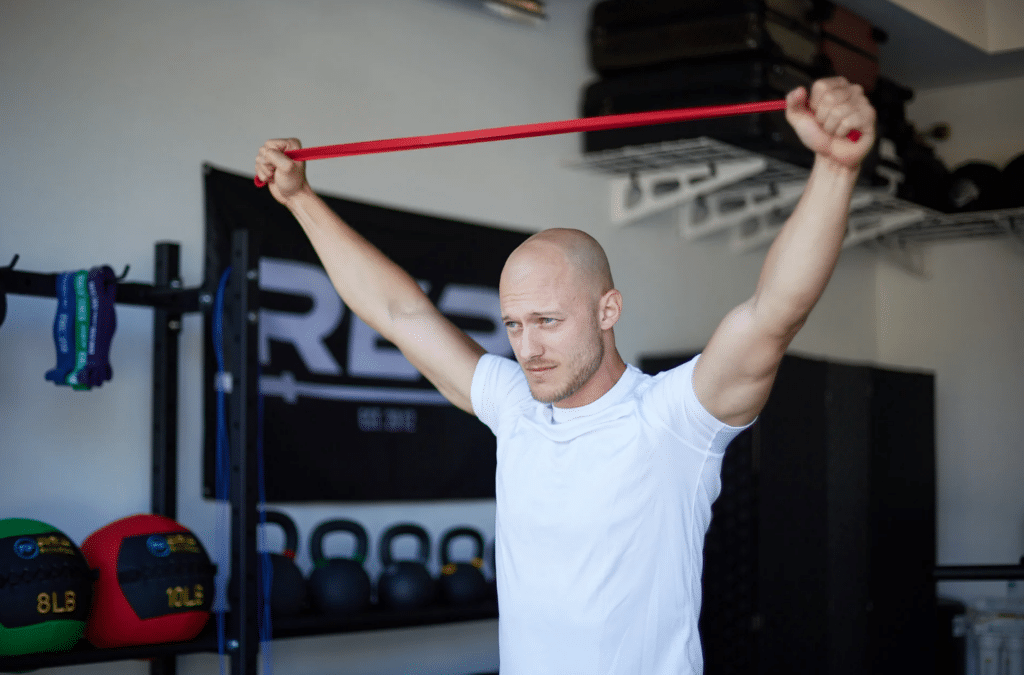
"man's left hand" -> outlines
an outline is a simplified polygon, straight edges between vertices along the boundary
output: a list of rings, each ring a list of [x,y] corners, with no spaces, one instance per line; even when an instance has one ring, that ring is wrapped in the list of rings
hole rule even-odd
[[[860,85],[852,84],[842,77],[832,77],[816,81],[812,86],[809,95],[804,86],[794,90],[786,96],[786,117],[806,147],[818,155],[855,170],[874,144],[876,113]],[[851,141],[847,136],[852,129],[860,132],[861,136],[857,141]]]

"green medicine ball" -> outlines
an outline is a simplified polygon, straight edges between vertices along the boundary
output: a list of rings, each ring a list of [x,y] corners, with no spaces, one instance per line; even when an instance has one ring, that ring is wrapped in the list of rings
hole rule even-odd
[[[36,520],[12,518],[0,520],[0,654],[5,656],[71,649],[82,637],[92,596],[92,574],[82,553],[69,537],[52,525]]]

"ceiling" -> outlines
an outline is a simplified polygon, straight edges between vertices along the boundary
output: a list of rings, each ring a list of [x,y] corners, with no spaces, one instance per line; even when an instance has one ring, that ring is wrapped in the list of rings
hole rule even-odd
[[[890,79],[916,90],[1024,76],[1024,48],[997,54],[988,53],[889,0],[835,0],[840,4],[868,19],[875,25],[887,32],[889,39],[881,48],[881,72]],[[1018,16],[1024,20],[1024,0],[1004,0],[1004,5],[1020,4]]]

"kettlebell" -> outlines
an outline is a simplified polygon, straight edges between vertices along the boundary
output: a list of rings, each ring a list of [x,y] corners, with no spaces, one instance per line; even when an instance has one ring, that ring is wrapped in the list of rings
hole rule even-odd
[[[285,533],[285,549],[281,554],[274,553],[270,554],[272,577],[272,586],[270,604],[272,613],[279,616],[295,615],[301,612],[307,599],[307,591],[306,580],[294,561],[299,538],[297,528],[293,520],[281,512],[266,510],[264,514],[266,523],[280,526]]]
[[[435,582],[427,570],[426,563],[429,557],[430,547],[429,535],[422,527],[409,523],[402,523],[391,526],[382,536],[380,543],[380,556],[383,568],[378,584],[378,603],[387,608],[400,610],[421,608],[430,605],[434,600],[436,591]],[[414,535],[419,543],[417,555],[414,560],[394,561],[392,553],[392,541],[402,535]]]
[[[467,605],[481,601],[487,593],[487,584],[482,571],[485,542],[481,533],[471,527],[457,527],[451,529],[443,535],[440,545],[441,574],[439,578],[439,588],[442,599],[449,605]],[[472,539],[475,547],[472,559],[468,562],[451,562],[451,543],[461,537],[468,537]]]
[[[371,585],[369,577],[363,566],[368,551],[368,537],[364,528],[354,521],[342,519],[325,521],[316,527],[311,536],[311,553],[315,567],[308,580],[309,591],[313,605],[320,613],[337,615],[357,613],[366,609],[370,603]],[[355,550],[350,558],[326,558],[323,552],[323,540],[327,534],[338,531],[351,532],[356,538]]]

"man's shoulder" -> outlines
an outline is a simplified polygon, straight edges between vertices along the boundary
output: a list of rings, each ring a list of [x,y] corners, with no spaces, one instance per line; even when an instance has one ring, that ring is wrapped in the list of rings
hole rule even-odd
[[[525,383],[525,377],[521,368],[515,360],[503,355],[491,353],[485,353],[480,358],[476,367],[476,373],[481,376],[486,377],[495,377],[505,380],[509,380],[522,379]]]
[[[638,372],[636,388],[636,392],[653,395],[671,395],[672,391],[685,393],[687,387],[692,387],[692,376],[695,363],[698,357],[696,356],[687,361],[656,373],[647,373],[633,367]]]
[[[524,374],[516,361],[500,355],[488,353],[481,356],[474,373],[472,385],[472,402],[476,416],[494,429],[502,414],[525,402],[533,400]]]

